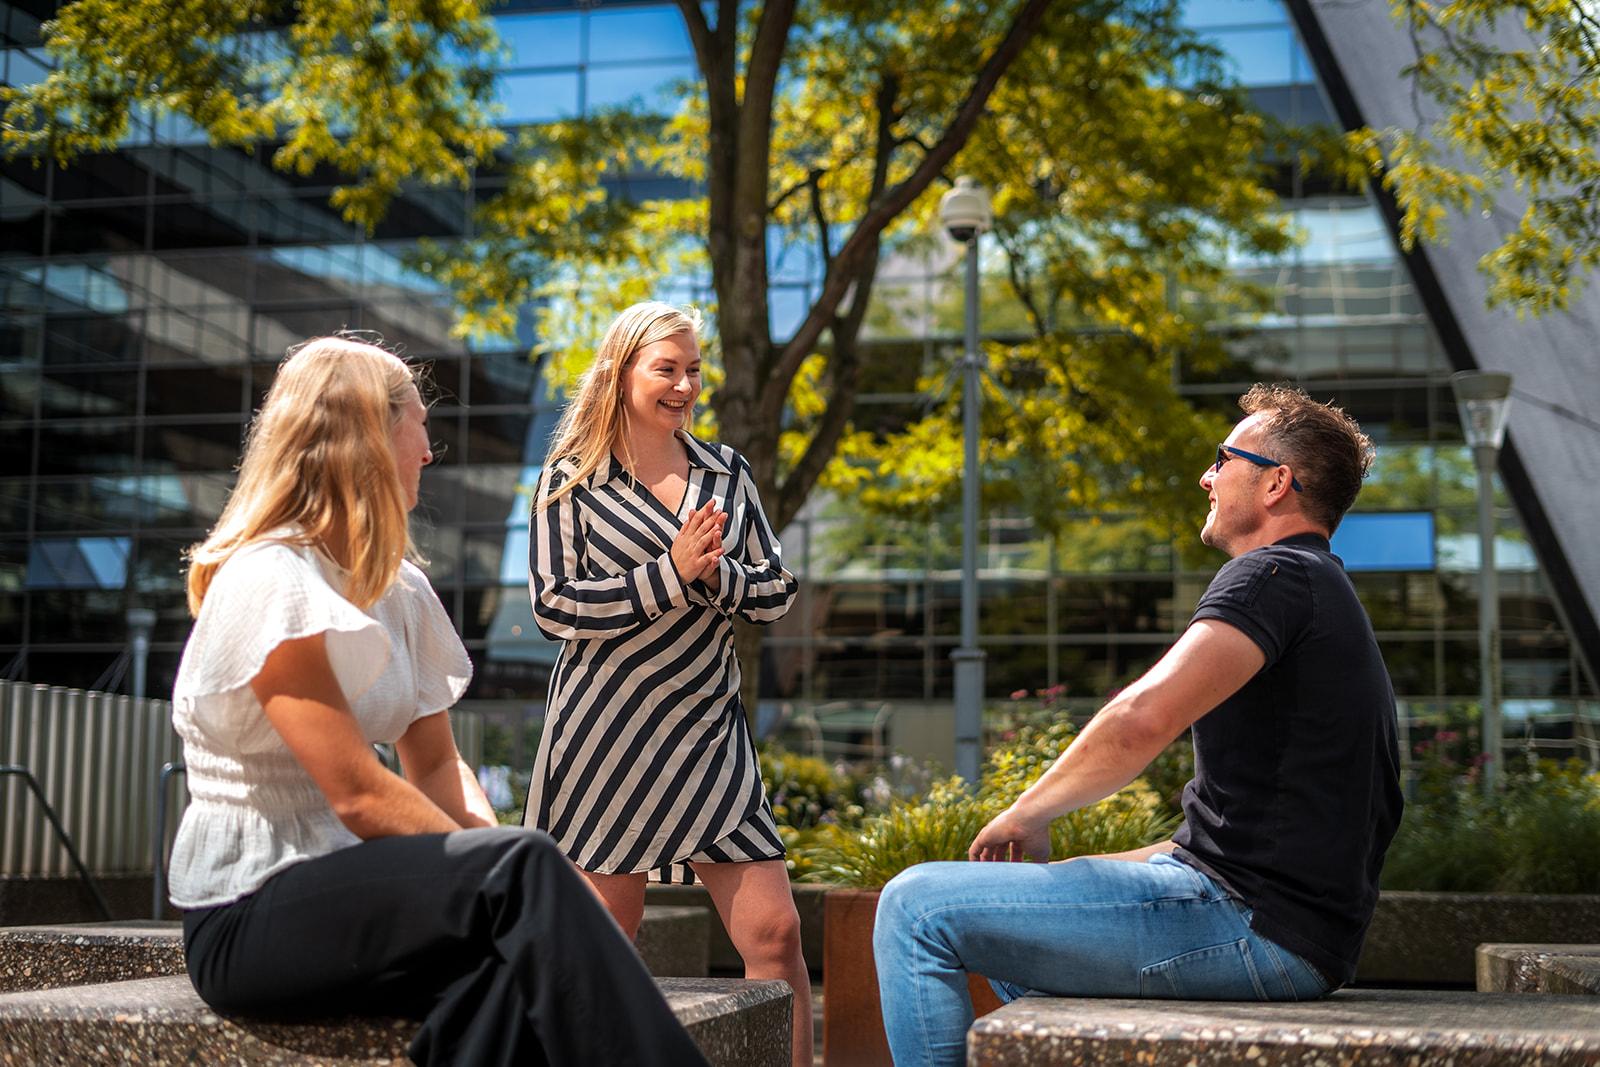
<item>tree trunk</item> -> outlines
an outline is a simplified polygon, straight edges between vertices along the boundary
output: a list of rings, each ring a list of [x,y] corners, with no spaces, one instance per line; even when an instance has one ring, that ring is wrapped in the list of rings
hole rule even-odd
[[[764,427],[756,415],[759,405],[741,393],[725,399],[718,407],[719,438],[744,456],[750,467],[764,511],[777,533],[777,492],[775,482],[777,454],[777,427]],[[735,648],[740,660],[742,676],[741,696],[753,733],[756,725],[756,705],[764,627],[735,619]]]

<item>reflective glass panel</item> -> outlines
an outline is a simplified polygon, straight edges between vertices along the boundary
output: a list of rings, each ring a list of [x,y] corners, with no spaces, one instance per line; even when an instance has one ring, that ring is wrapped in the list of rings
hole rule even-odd
[[[689,62],[633,64],[621,67],[593,67],[588,71],[586,105],[590,109],[618,106],[637,106],[655,114],[672,115],[680,110],[688,94],[696,91],[696,68]]]
[[[541,123],[575,116],[578,112],[578,76],[574,73],[554,74],[515,74],[503,75],[496,79],[496,102],[504,108],[498,117],[500,121],[515,124]]]
[[[590,13],[589,63],[617,60],[690,57],[693,51],[682,16],[674,6],[636,7],[615,10],[598,9]]]
[[[544,67],[577,64],[580,60],[580,16],[576,14],[519,14],[503,14],[495,18],[495,28],[511,54],[504,64],[509,67]]]

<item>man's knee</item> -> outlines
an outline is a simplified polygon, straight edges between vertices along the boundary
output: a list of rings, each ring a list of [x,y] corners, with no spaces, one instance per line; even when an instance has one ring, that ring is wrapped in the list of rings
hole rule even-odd
[[[926,863],[911,867],[897,875],[887,883],[880,894],[874,927],[874,942],[889,947],[912,934],[918,918],[926,911],[930,903],[938,899],[943,864]]]

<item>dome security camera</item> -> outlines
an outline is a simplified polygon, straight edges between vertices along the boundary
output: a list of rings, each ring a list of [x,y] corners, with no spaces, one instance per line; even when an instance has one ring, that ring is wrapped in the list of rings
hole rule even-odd
[[[942,197],[939,206],[939,221],[952,239],[965,244],[991,228],[992,214],[989,196],[986,189],[972,178],[964,176],[957,179],[954,187]]]

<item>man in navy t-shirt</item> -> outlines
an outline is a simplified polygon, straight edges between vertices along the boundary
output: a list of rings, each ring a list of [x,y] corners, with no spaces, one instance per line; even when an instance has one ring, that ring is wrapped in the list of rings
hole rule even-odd
[[[1007,999],[1032,990],[1053,995],[1284,1000],[1318,997],[1350,980],[1375,905],[1379,871],[1402,812],[1393,692],[1367,616],[1329,541],[1372,461],[1372,443],[1344,412],[1289,387],[1256,385],[1239,400],[1246,416],[1217,449],[1199,482],[1211,501],[1201,540],[1231,556],[1208,588],[1183,635],[1158,663],[1109,702],[1041,779],[979,833],[968,853],[973,862],[920,864],[891,881],[880,898],[874,940],[886,1029],[896,1065],[962,1063],[972,1014],[965,973],[983,973]],[[1192,725],[1197,769],[1183,796],[1185,822],[1172,840],[1127,853],[1050,863],[1049,822],[1127,786],[1160,751]]]

